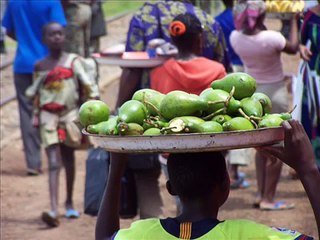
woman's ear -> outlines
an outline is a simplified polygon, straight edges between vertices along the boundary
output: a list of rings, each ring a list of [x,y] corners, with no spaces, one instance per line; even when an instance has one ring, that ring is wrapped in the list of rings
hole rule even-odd
[[[175,196],[177,195],[175,191],[174,190],[174,189],[171,184],[169,180],[166,182],[166,187],[170,195]]]
[[[220,200],[219,205],[222,206],[228,198],[230,191],[230,178],[228,172],[226,172],[226,176],[223,182],[219,187],[218,185],[219,189],[219,193],[218,195]]]

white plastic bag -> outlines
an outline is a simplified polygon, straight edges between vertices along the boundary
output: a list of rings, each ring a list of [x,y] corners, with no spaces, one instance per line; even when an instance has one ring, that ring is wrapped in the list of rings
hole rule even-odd
[[[295,74],[292,79],[292,88],[293,102],[293,106],[296,106],[295,110],[292,113],[292,118],[297,120],[301,121],[302,102],[303,90],[303,75],[307,65],[307,62],[301,60],[298,68],[298,72],[296,76]]]
[[[293,102],[293,106],[297,106],[296,107],[292,114],[293,119],[301,121],[302,101],[303,96],[303,92],[306,91],[306,99],[308,107],[308,111],[312,122],[312,126],[317,126],[320,116],[320,77],[315,71],[311,71],[307,62],[301,60],[299,66],[297,75],[293,77],[292,86]]]

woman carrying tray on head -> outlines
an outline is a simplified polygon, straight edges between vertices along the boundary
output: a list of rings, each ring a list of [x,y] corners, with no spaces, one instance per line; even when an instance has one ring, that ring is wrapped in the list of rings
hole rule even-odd
[[[210,87],[212,81],[223,78],[226,74],[224,66],[220,63],[200,56],[202,51],[203,43],[203,27],[198,19],[193,15],[188,13],[186,14],[181,14],[174,18],[169,27],[169,30],[172,41],[178,49],[178,54],[176,58],[172,58],[167,61],[161,66],[154,69],[151,73],[151,88],[165,94],[174,90],[179,90],[195,94],[200,94],[205,89]],[[159,155],[159,159],[160,161],[166,176],[168,177],[166,164],[167,160],[167,155]],[[181,207],[177,198],[177,213],[181,212]]]
[[[291,19],[291,30],[289,40],[286,40],[279,32],[267,30],[264,24],[266,9],[265,3],[261,0],[248,0],[237,4],[234,9],[234,18],[236,30],[231,33],[230,40],[231,45],[244,64],[245,72],[249,74],[255,78],[257,82],[257,92],[262,92],[269,96],[273,104],[272,109],[273,112],[284,112],[288,111],[288,94],[282,67],[281,56],[281,52],[285,52],[291,54],[295,54],[298,49],[298,29],[296,15]],[[258,189],[257,198],[254,205],[263,210],[273,210],[288,209],[293,207],[293,205],[280,201],[275,201],[275,192],[281,174],[282,162],[275,158],[264,156],[261,152],[257,151],[256,158],[256,165]]]
[[[181,14],[174,18],[169,27],[170,35],[173,43],[178,49],[178,54],[176,58],[172,58],[167,61],[161,66],[154,69],[151,73],[151,88],[165,94],[174,90],[179,90],[195,94],[200,94],[205,89],[209,87],[212,81],[223,78],[226,74],[224,66],[220,63],[201,56],[203,44],[204,44],[203,35],[203,27],[198,19],[193,15],[188,13],[186,14]]]

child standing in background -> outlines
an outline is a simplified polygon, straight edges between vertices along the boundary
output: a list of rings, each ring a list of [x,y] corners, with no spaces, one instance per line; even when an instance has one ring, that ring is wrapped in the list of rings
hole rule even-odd
[[[34,71],[34,83],[26,90],[26,95],[34,100],[34,110],[33,125],[40,127],[42,144],[44,145],[49,164],[49,189],[51,210],[47,212],[42,212],[42,219],[48,226],[55,227],[59,226],[58,211],[58,197],[59,175],[62,162],[66,171],[66,185],[67,191],[65,205],[66,210],[65,217],[70,218],[78,218],[81,214],[74,209],[72,197],[75,177],[75,164],[74,147],[81,142],[81,134],[74,122],[78,116],[78,112],[80,95],[80,91],[86,93],[88,98],[97,98],[99,95],[97,85],[92,82],[81,64],[79,56],[75,54],[70,54],[63,51],[63,47],[65,39],[64,27],[54,21],[45,26],[43,32],[43,38],[44,44],[49,48],[49,55],[35,64]]]

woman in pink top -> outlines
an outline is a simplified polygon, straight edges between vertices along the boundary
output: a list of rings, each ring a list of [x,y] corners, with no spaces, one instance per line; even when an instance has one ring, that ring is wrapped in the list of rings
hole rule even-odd
[[[266,29],[264,24],[265,14],[265,3],[261,0],[249,0],[241,2],[234,7],[235,26],[237,30],[233,31],[230,37],[230,43],[234,50],[240,57],[244,64],[245,71],[256,79],[257,83],[257,92],[263,92],[271,98],[273,105],[272,112],[284,112],[288,110],[288,94],[285,81],[281,59],[281,52],[285,52],[291,54],[295,54],[298,50],[298,33],[297,18],[295,15],[291,21],[291,30],[289,40],[287,40],[278,32]],[[294,204],[289,204],[282,201],[275,201],[275,192],[281,174],[282,162],[277,159],[272,159],[261,152],[257,151],[256,156],[256,167],[258,191],[255,204],[263,210],[275,210],[292,208]]]

